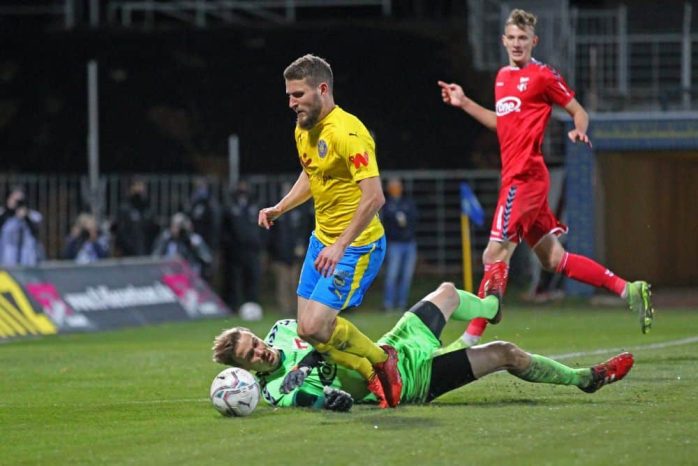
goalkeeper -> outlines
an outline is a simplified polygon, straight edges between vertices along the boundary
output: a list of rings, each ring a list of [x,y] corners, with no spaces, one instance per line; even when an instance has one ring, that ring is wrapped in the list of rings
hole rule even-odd
[[[546,357],[525,352],[512,343],[497,341],[444,353],[437,351],[441,346],[439,338],[448,319],[467,321],[478,316],[497,322],[501,317],[500,303],[496,295],[481,299],[470,293],[456,289],[452,283],[442,283],[438,288],[412,307],[378,343],[392,345],[399,353],[399,370],[403,383],[400,401],[404,403],[425,403],[491,373],[504,370],[519,378],[530,382],[577,386],[585,392],[593,393],[604,385],[622,379],[633,366],[633,356],[629,353],[623,353],[590,368],[571,368]],[[365,380],[359,373],[327,361],[309,344],[298,337],[296,320],[278,320],[263,341],[246,328],[236,327],[226,330],[214,339],[213,360],[220,363],[239,367],[256,372],[263,397],[270,405],[282,407],[295,406],[322,408],[339,411],[348,411],[356,400],[363,402],[376,402],[375,396],[368,391]]]

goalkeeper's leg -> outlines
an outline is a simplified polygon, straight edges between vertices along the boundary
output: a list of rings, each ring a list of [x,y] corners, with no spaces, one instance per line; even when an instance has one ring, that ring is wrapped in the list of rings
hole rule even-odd
[[[473,373],[476,378],[501,370],[507,370],[513,375],[529,382],[579,386],[584,387],[590,383],[592,375],[590,368],[575,369],[543,356],[527,353],[513,343],[501,341],[497,341],[469,348],[467,352],[472,365]]]

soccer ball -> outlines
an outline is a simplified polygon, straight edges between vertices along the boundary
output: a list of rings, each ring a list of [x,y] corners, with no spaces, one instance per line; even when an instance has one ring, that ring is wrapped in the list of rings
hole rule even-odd
[[[258,303],[254,302],[246,302],[240,307],[239,312],[241,319],[247,321],[256,321],[261,320],[263,316],[263,312],[262,308]]]
[[[258,403],[260,396],[260,391],[258,383],[251,373],[241,368],[231,367],[220,372],[214,379],[210,388],[210,399],[215,409],[225,416],[233,416],[240,417],[249,415],[255,408]]]

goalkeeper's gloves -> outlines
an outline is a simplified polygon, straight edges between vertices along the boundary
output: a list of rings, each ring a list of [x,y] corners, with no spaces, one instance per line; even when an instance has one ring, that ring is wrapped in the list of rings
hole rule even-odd
[[[314,350],[309,353],[289,372],[285,376],[280,389],[281,393],[286,394],[301,386],[306,378],[312,370],[314,368],[320,365],[324,360],[322,355],[318,351]]]
[[[352,408],[354,401],[353,397],[348,393],[342,390],[326,386],[323,389],[325,395],[324,408],[330,410],[342,412],[347,412]]]
[[[308,366],[300,366],[302,367],[297,367],[287,373],[282,382],[280,389],[281,393],[287,394],[291,392],[295,389],[301,386],[306,378],[313,368]]]

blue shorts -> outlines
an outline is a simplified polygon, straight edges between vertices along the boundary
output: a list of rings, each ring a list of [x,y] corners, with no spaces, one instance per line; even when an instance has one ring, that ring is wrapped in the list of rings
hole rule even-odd
[[[360,305],[367,290],[373,282],[379,271],[385,256],[386,244],[385,236],[370,244],[358,247],[349,246],[337,266],[333,275],[325,278],[314,268],[314,263],[319,254],[325,247],[314,234],[311,234],[308,248],[302,268],[297,293],[300,297],[322,303],[338,311],[350,307],[355,307]]]

